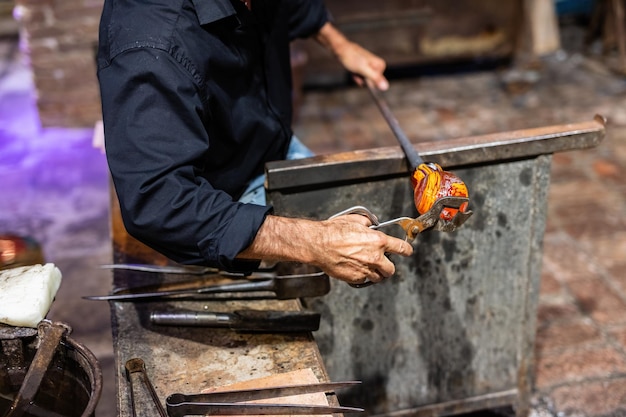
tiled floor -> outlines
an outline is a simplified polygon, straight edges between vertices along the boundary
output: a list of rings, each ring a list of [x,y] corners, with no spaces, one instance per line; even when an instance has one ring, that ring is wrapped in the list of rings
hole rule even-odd
[[[524,92],[508,93],[502,82],[503,72],[493,70],[393,80],[387,100],[412,141],[435,140],[539,126],[589,120],[598,112],[609,119],[606,140],[596,149],[554,154],[538,321],[536,351],[536,384],[532,416],[626,416],[626,221],[626,79],[608,72],[600,61],[578,54],[565,52],[545,61],[539,80]],[[59,265],[65,278],[49,316],[66,322],[74,328],[73,336],[97,355],[105,371],[105,389],[97,413],[98,417],[114,417],[115,401],[107,305],[80,300],[81,295],[109,292],[110,274],[97,266],[110,260],[108,225],[108,181],[104,156],[91,146],[91,129],[39,129],[33,104],[34,94],[29,71],[18,55],[1,63],[0,96],[0,230],[32,235],[42,243],[48,260]],[[348,87],[340,90],[307,92],[296,128],[297,135],[318,153],[396,145],[391,133],[364,90]],[[10,56],[11,43],[2,43],[2,56]]]

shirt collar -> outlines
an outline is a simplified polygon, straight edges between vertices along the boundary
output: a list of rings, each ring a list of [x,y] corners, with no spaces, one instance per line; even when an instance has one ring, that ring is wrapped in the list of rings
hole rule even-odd
[[[230,0],[191,0],[194,6],[200,23],[202,25],[214,22],[229,16],[236,14],[236,12]]]

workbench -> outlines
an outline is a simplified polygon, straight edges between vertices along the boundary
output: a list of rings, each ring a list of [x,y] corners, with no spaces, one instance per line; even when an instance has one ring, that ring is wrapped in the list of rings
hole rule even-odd
[[[422,157],[457,173],[468,185],[473,216],[455,233],[427,231],[419,235],[412,258],[393,258],[397,274],[387,282],[358,290],[333,279],[330,294],[315,299],[196,302],[192,308],[225,311],[242,306],[266,309],[298,310],[304,306],[321,313],[321,329],[314,334],[280,335],[245,335],[228,330],[153,326],[147,320],[151,311],[165,306],[159,303],[110,303],[118,390],[118,416],[131,416],[129,387],[123,370],[126,360],[137,357],[145,361],[148,374],[162,402],[171,393],[196,393],[208,388],[310,367],[319,381],[362,380],[363,386],[337,397],[342,405],[366,407],[366,414],[434,416],[511,405],[520,416],[527,414],[533,379],[533,347],[551,157],[552,153],[597,146],[605,136],[604,118],[598,116],[590,121],[415,145]],[[416,216],[406,163],[399,146],[269,163],[266,168],[268,198],[278,215],[324,219],[353,205],[365,205],[383,220],[403,216]],[[121,225],[116,199],[112,199],[114,262],[166,264],[170,261],[128,237]],[[139,272],[114,271],[114,287],[119,288],[164,282],[172,278]],[[175,307],[189,307],[189,302],[179,301],[168,304]]]
[[[302,306],[299,300],[254,299],[242,300],[143,302],[110,302],[117,386],[117,417],[133,417],[130,388],[125,373],[125,361],[134,358],[141,358],[145,363],[147,373],[162,404],[169,395],[174,393],[195,394],[207,389],[296,370],[311,369],[318,380],[325,383],[329,380],[316,344],[311,333],[279,334],[252,334],[238,333],[229,329],[218,329],[160,326],[151,324],[149,318],[152,311],[176,308],[222,312],[246,309],[293,311],[300,310]],[[119,205],[113,196],[112,213],[114,263],[142,263],[164,265],[170,263],[167,259],[138,242],[125,232],[119,216]],[[114,288],[126,288],[147,285],[165,285],[194,278],[191,276],[162,274],[136,271],[114,270]],[[146,408],[151,406],[145,394],[142,399],[135,396],[135,404],[142,402]],[[157,411],[142,410],[145,416],[155,416]],[[334,396],[328,396],[330,405],[338,405]]]

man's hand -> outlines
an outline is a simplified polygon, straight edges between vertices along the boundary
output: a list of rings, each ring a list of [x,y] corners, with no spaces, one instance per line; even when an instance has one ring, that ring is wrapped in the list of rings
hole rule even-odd
[[[335,218],[321,223],[329,230],[323,232],[320,237],[323,242],[321,246],[316,245],[316,256],[319,260],[318,267],[332,277],[354,284],[358,284],[368,281],[379,282],[392,276],[395,272],[395,265],[388,259],[387,255],[392,253],[409,257],[413,252],[413,248],[408,242],[392,237],[380,232],[368,228],[372,224],[366,217],[356,214],[352,214]]]
[[[371,224],[367,217],[352,214],[338,217],[331,220],[317,221],[268,216],[259,231],[252,245],[242,252],[238,257],[248,259],[260,259],[276,261],[294,261],[316,266],[331,277],[353,284],[360,284],[367,280],[378,282],[395,274],[395,267],[385,254],[396,254],[409,257],[413,252],[413,248],[408,242],[368,228]]]
[[[357,84],[362,86],[364,81],[372,83],[378,89],[383,91],[388,89],[389,83],[383,74],[386,67],[385,61],[380,57],[374,54],[355,43],[349,40],[332,24],[328,21],[320,30],[315,37],[317,41],[331,51],[345,68],[351,73],[356,74],[354,79]]]

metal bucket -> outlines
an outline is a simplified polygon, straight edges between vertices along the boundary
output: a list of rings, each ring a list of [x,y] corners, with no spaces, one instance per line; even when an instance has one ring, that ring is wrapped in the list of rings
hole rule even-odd
[[[33,399],[16,414],[25,417],[92,417],[101,394],[102,384],[102,372],[96,357],[86,348],[69,337],[69,332],[62,335],[50,349],[51,357],[42,368],[40,378],[32,378],[33,369],[28,377],[29,369],[38,366],[40,356],[36,357],[37,352],[48,342],[43,335],[40,324],[40,329],[0,326],[0,416],[11,416],[10,410],[14,412],[16,397],[31,395]],[[30,390],[32,394],[24,394]]]

